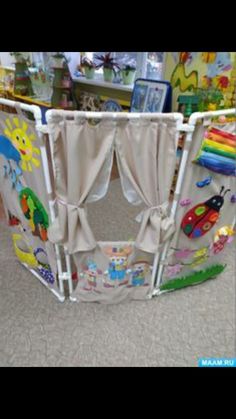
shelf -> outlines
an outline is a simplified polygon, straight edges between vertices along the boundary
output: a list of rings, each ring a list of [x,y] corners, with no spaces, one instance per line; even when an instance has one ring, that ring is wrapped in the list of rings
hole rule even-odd
[[[106,82],[102,79],[87,79],[83,77],[73,77],[73,81],[77,83],[105,87],[111,89],[111,88],[114,89],[123,91],[132,92],[133,90],[133,85],[126,85],[115,83]]]
[[[25,96],[14,94],[14,98],[16,98],[26,102],[31,103],[36,105],[45,107],[50,108],[52,107],[51,103],[47,102],[44,102],[37,98]]]
[[[72,86],[68,87],[58,86],[52,86],[53,88],[58,89],[67,90],[71,90]]]

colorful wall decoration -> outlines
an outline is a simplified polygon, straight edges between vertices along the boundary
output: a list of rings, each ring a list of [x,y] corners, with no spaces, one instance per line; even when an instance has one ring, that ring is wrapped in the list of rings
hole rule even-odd
[[[168,52],[166,55],[166,59],[164,75],[164,79],[171,82],[173,90],[173,103],[172,101],[173,111],[177,111],[178,107],[177,100],[179,95],[183,94],[191,95],[195,93],[196,89],[201,88],[213,88],[218,89],[223,93],[224,99],[224,107],[233,107],[233,103],[236,99],[236,52]]]

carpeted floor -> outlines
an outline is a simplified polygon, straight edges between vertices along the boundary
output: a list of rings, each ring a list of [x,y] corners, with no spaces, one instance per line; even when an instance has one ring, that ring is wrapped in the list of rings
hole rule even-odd
[[[136,301],[114,305],[104,305],[83,303],[75,304],[69,302],[61,303],[24,268],[17,262],[13,252],[8,229],[2,221],[0,223],[0,366],[196,366],[199,357],[236,357],[235,326],[235,247],[230,250],[225,259],[227,266],[226,271],[217,279],[208,281],[204,284],[163,295],[150,301]],[[118,194],[119,184],[113,196],[110,190],[107,199],[109,200],[106,212],[102,203],[96,203],[96,216],[90,214],[97,235],[106,234],[113,236],[116,230],[122,237],[127,227],[134,235],[134,225],[127,221],[127,210],[122,206],[116,207],[115,202],[120,202]],[[112,223],[110,213],[117,210],[118,223]],[[137,208],[132,212],[138,213]]]

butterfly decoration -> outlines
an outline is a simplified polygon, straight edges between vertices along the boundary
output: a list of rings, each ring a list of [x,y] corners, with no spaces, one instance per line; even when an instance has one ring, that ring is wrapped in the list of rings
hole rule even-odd
[[[206,254],[205,256],[203,256],[194,260],[189,266],[192,267],[194,267],[204,263],[207,261],[208,257]]]
[[[181,272],[183,265],[181,264],[177,264],[175,265],[171,265],[167,266],[166,271],[166,276],[169,277],[173,277],[180,272]]]
[[[22,171],[18,165],[16,168],[17,169],[13,169],[9,161],[8,163],[3,166],[4,170],[4,177],[8,177],[11,181],[12,183],[12,187],[18,192],[20,192],[22,190],[23,186],[19,178],[22,174]]]
[[[180,201],[180,205],[183,207],[190,205],[192,202],[192,200],[188,198],[184,199],[183,199]]]
[[[194,253],[193,258],[195,259],[200,257],[204,257],[206,256],[208,251],[208,247],[204,247],[200,249],[195,252]]]
[[[193,253],[194,251],[187,249],[178,249],[174,254],[177,259],[186,259],[190,257]]]
[[[198,181],[196,184],[197,187],[202,188],[210,184],[212,180],[212,177],[208,177],[202,180],[203,181]]]

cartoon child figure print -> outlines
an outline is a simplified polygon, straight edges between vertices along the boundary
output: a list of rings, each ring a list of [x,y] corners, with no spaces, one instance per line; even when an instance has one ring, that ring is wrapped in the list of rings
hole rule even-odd
[[[132,277],[131,282],[132,286],[141,286],[145,285],[145,278],[149,270],[149,265],[147,261],[137,261],[133,263],[132,268]]]
[[[130,246],[125,246],[123,247],[108,247],[104,249],[106,255],[108,255],[110,259],[107,273],[108,273],[110,280],[114,281],[117,280],[121,283],[123,284],[127,273],[128,257],[131,253],[132,251],[132,247]]]
[[[86,281],[89,287],[89,290],[93,289],[97,287],[97,276],[100,274],[102,274],[102,270],[101,272],[97,267],[97,264],[93,261],[92,260],[88,260],[88,261],[82,275],[81,275]]]

